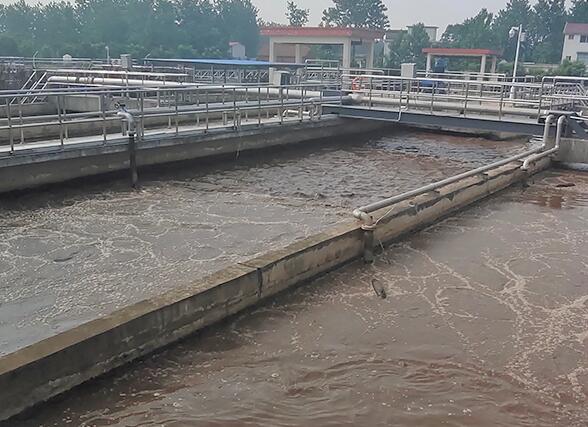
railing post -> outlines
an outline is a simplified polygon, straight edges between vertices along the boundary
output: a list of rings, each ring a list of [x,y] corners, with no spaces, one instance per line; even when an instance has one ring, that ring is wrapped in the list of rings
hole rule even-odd
[[[236,118],[237,112],[237,101],[236,96],[237,98],[236,89],[237,88],[233,88],[233,126],[234,130],[237,130],[238,125],[237,122],[237,116]]]
[[[504,86],[502,86],[501,89],[501,94],[499,108],[499,120],[502,120],[503,114],[504,96]]]
[[[463,116],[466,117],[467,111],[468,102],[469,96],[469,92],[470,82],[466,83],[466,90],[464,104]]]
[[[206,127],[205,128],[205,133],[208,132],[209,128],[209,94],[207,90],[205,90],[205,101],[206,105],[205,120]]]
[[[283,87],[280,87],[279,91],[280,101],[280,108],[279,112],[280,120],[280,124],[283,124],[284,105],[283,88]]]
[[[371,76],[369,79],[370,88],[369,95],[369,109],[372,109],[372,105],[373,87],[373,79]]]
[[[140,94],[140,111],[139,124],[140,140],[144,139],[145,134],[144,121],[144,104],[145,92],[141,91]]]
[[[134,130],[130,129],[130,123],[129,125],[128,139],[129,159],[129,163],[131,175],[131,184],[133,188],[137,188],[138,180],[138,176],[136,156],[136,151],[135,134]]]
[[[261,86],[258,86],[258,127],[261,127],[261,90]]]
[[[541,116],[542,106],[543,96],[544,84],[544,79],[542,79],[539,96],[539,103],[538,107],[537,120],[539,120]]]
[[[24,144],[24,133],[23,120],[22,103],[22,99],[19,97],[17,97],[18,107],[19,116],[20,136],[20,144]]]
[[[303,122],[304,118],[304,96],[305,96],[304,92],[304,88],[301,84],[300,88],[301,90],[301,98],[300,111],[299,116],[300,122]]]
[[[177,136],[179,132],[179,124],[178,105],[178,92],[176,89],[174,92],[174,101],[175,107],[174,105],[175,115],[175,135]]]
[[[106,124],[106,111],[105,98],[104,94],[100,94],[100,107],[101,111],[102,127],[103,145],[105,145],[107,141]]]
[[[63,150],[64,145],[63,124],[63,122],[61,112],[61,95],[57,95],[57,100],[58,118],[59,124],[60,144],[60,145]]]
[[[13,130],[12,126],[11,107],[11,100],[8,98],[6,98],[6,106],[7,116],[8,130],[9,136],[10,150],[10,154],[14,154],[14,147]]]

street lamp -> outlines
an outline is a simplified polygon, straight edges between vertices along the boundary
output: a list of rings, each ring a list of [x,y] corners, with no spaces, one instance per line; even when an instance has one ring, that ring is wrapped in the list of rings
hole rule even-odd
[[[514,90],[515,92],[514,84],[516,83],[518,67],[520,52],[521,43],[525,41],[526,33],[523,32],[523,26],[521,25],[518,27],[512,27],[509,32],[510,39],[518,35],[517,45],[514,65],[513,76],[512,80],[513,86],[511,89],[511,98],[514,98]]]

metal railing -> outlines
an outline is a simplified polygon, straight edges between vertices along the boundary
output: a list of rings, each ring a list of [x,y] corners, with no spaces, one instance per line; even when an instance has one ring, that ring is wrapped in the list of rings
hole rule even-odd
[[[281,123],[288,121],[319,120],[322,116],[322,104],[328,102],[339,102],[341,97],[325,97],[320,87],[310,85],[272,86],[268,85],[248,86],[194,86],[173,88],[144,88],[140,87],[110,88],[75,88],[53,89],[34,92],[34,96],[46,100],[55,113],[42,115],[27,115],[23,100],[31,96],[31,91],[0,92],[0,106],[4,106],[5,116],[0,122],[0,145],[4,140],[5,153],[15,154],[15,145],[24,146],[42,139],[47,146],[47,139],[53,134],[57,139],[53,145],[63,149],[69,139],[88,136],[107,144],[109,140],[125,134],[126,130],[120,127],[120,119],[116,116],[123,104],[135,119],[138,144],[145,136],[147,131],[159,132],[164,131],[177,135],[184,130],[208,132],[211,128],[239,130],[247,123],[259,127],[268,122]],[[70,103],[82,101],[91,106],[86,112],[71,112]]]
[[[493,116],[499,119],[516,116],[536,121],[548,114],[550,110],[559,109],[573,111],[578,105],[571,106],[572,101],[577,104],[584,101],[586,97],[578,93],[574,94],[559,90],[555,84],[521,83],[494,81],[421,78],[408,78],[389,76],[344,74],[342,80],[343,90],[352,94],[355,100],[371,108],[377,105],[402,111],[411,110],[425,111],[431,114],[450,113],[462,116]]]

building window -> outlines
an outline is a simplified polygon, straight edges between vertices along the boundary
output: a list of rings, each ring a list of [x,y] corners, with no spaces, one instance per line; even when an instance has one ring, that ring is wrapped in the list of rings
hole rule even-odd
[[[588,64],[588,53],[584,52],[578,52],[577,57],[577,59],[579,62],[583,62],[584,64]]]
[[[566,56],[566,60],[571,61],[572,59],[572,57],[570,56]]]
[[[582,35],[580,41],[582,43],[588,43],[588,35]]]
[[[575,37],[576,36],[572,34],[571,33],[568,37],[569,40],[573,40]]]

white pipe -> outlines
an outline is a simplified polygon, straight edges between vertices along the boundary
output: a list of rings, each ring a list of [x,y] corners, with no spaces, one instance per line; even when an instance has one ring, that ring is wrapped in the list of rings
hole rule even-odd
[[[531,163],[534,163],[539,160],[546,157],[556,153],[559,151],[561,141],[561,137],[563,129],[563,126],[567,119],[567,117],[562,115],[559,118],[557,122],[557,126],[555,146],[549,150],[543,151],[535,155],[528,157],[524,162],[521,168],[522,170],[527,171]]]
[[[122,110],[118,112],[117,111],[117,116],[121,118],[128,123],[128,125],[129,131],[133,131],[134,125],[134,117],[129,112]]]
[[[48,79],[48,83],[81,83],[93,85],[97,84],[108,85],[128,86],[147,87],[153,88],[166,87],[170,87],[174,88],[196,86],[193,84],[184,84],[179,82],[148,80],[117,78],[93,77],[79,77],[57,76],[53,76]]]
[[[381,209],[386,208],[408,199],[437,189],[456,182],[488,171],[492,169],[506,165],[514,161],[521,160],[542,150],[542,147],[538,147],[519,154],[467,172],[433,183],[415,190],[410,191],[357,209],[353,212],[354,217],[363,221],[365,226],[368,228],[373,225],[373,218],[368,214]]]

